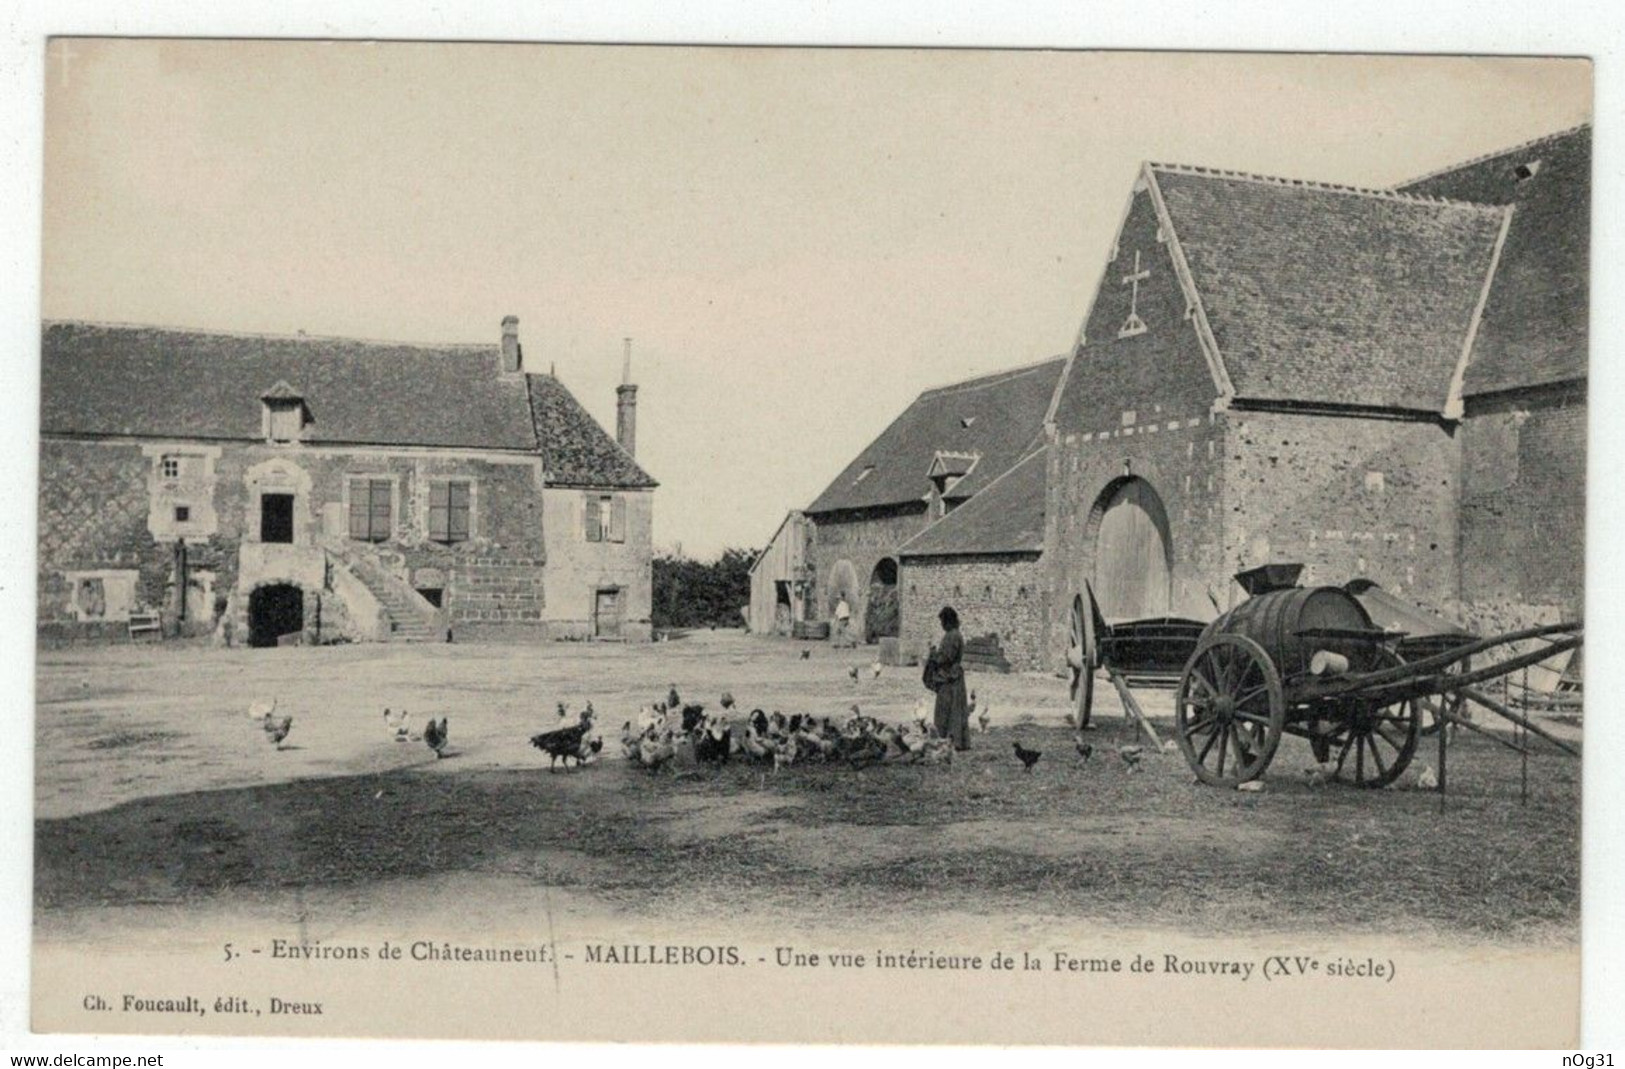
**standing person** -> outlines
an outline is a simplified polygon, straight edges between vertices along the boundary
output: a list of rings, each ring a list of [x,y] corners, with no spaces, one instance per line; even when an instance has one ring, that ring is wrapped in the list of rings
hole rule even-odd
[[[845,645],[849,626],[850,614],[850,608],[844,594],[840,594],[835,609],[836,633],[835,637],[837,646]]]
[[[944,607],[938,615],[944,634],[941,641],[929,656],[927,677],[934,681],[936,695],[934,726],[940,736],[950,739],[957,750],[969,750],[969,707],[962,663],[963,643],[958,616],[953,607]]]

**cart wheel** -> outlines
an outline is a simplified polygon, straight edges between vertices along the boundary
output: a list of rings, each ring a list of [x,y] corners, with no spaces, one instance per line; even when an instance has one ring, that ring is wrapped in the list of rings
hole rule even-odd
[[[1095,670],[1098,665],[1098,650],[1093,617],[1080,593],[1073,601],[1068,662],[1071,672],[1070,695],[1075,705],[1075,716],[1079,730],[1088,726],[1091,714]]]
[[[1421,702],[1415,699],[1407,699],[1384,706],[1376,706],[1351,702],[1330,740],[1330,750],[1335,755],[1338,775],[1349,773],[1357,787],[1380,788],[1396,781],[1408,766],[1417,748],[1422,720]],[[1383,650],[1384,668],[1403,663],[1403,659],[1393,652]]]
[[[1466,700],[1460,693],[1452,691],[1444,693],[1426,696],[1417,700],[1421,710],[1421,735],[1432,736],[1438,731],[1441,723],[1440,711],[1451,717],[1460,716]],[[1470,670],[1470,658],[1453,664],[1443,673],[1450,676]]]
[[[1247,636],[1222,632],[1203,639],[1184,669],[1175,698],[1175,735],[1188,763],[1201,781],[1231,788],[1261,775],[1269,765],[1281,740],[1286,708],[1279,673],[1264,649]]]

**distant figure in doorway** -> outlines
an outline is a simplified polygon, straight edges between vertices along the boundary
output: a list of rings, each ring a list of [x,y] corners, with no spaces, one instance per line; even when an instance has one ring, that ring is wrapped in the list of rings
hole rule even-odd
[[[834,612],[836,630],[835,631],[835,645],[844,646],[847,641],[850,623],[850,608],[844,594],[838,596],[838,600]]]
[[[928,658],[926,676],[936,694],[934,725],[938,735],[951,740],[957,750],[969,750],[969,707],[962,663],[963,643],[958,615],[952,607],[944,607],[938,615],[944,634],[941,642],[933,648]]]

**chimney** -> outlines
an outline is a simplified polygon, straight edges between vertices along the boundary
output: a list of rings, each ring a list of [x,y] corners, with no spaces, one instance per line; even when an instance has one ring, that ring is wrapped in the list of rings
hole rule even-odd
[[[616,439],[629,455],[635,456],[637,388],[631,381],[631,354],[632,338],[624,338],[623,380],[621,385],[617,387],[617,416]]]
[[[508,315],[503,318],[501,326],[502,372],[507,373],[518,373],[521,369],[521,350],[518,338],[518,316]]]

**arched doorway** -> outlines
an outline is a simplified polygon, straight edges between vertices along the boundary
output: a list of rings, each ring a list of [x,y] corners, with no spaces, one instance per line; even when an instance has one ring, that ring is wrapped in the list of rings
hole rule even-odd
[[[865,615],[866,639],[872,643],[883,637],[898,637],[900,612],[898,582],[898,568],[896,560],[888,557],[879,560],[871,574]]]
[[[1128,477],[1113,482],[1099,498],[1093,513],[1096,527],[1093,590],[1102,616],[1108,623],[1166,616],[1170,611],[1172,583],[1172,553],[1166,509],[1153,487],[1142,478]]]
[[[278,583],[258,587],[250,594],[248,612],[249,636],[248,644],[252,647],[275,647],[280,636],[301,631],[304,627],[304,599],[302,590],[296,584]]]

